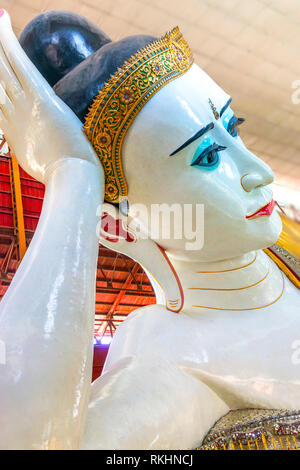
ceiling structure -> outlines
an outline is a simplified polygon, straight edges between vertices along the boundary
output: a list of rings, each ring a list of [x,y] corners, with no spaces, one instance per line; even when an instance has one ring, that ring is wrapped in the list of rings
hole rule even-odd
[[[223,87],[233,98],[233,107],[239,116],[246,118],[241,134],[249,148],[273,167],[277,183],[300,191],[300,104],[293,104],[292,97],[296,90],[292,88],[293,82],[300,90],[300,0],[184,0],[84,0],[1,0],[1,6],[10,12],[15,32],[18,36],[26,24],[40,12],[52,9],[60,9],[71,10],[85,16],[99,25],[114,40],[133,34],[144,33],[159,36],[178,24],[191,46],[197,63]],[[295,96],[300,98],[300,92]]]

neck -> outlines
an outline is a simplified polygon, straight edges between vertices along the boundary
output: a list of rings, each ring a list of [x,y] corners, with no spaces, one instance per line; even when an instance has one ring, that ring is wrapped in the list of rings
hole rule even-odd
[[[240,257],[228,260],[208,263],[178,260],[171,255],[168,255],[176,271],[183,288],[184,296],[184,306],[183,311],[189,314],[200,313],[206,309],[213,310],[234,310],[239,311],[265,308],[275,303],[281,297],[283,290],[283,278],[279,269],[262,250],[255,252],[250,252]]]

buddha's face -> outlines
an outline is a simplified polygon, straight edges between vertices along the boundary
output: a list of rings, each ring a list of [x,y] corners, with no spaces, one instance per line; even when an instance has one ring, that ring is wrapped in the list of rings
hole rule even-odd
[[[128,199],[130,208],[142,203],[147,209],[150,215],[152,204],[171,204],[189,205],[204,204],[204,245],[198,252],[187,250],[186,239],[173,237],[155,239],[159,244],[170,253],[182,257],[189,257],[194,260],[213,261],[231,258],[250,251],[272,245],[280,235],[281,221],[276,211],[272,211],[272,191],[266,186],[273,181],[273,172],[267,165],[247,149],[236,132],[237,121],[232,110],[229,96],[197,66],[193,65],[187,73],[162,88],[144,107],[137,116],[128,132],[123,145],[123,164],[129,190]],[[158,229],[145,213],[139,212],[139,221],[152,238]],[[199,240],[203,229],[203,224],[198,222]],[[196,224],[196,209],[192,214]],[[261,214],[257,211],[268,206]]]

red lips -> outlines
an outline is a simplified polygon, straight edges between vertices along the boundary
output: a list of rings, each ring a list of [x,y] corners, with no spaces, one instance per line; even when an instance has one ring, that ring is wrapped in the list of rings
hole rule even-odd
[[[256,218],[262,216],[270,216],[272,213],[274,209],[275,203],[273,199],[272,198],[271,202],[259,209],[258,211],[253,214],[246,216],[247,219],[251,219]]]

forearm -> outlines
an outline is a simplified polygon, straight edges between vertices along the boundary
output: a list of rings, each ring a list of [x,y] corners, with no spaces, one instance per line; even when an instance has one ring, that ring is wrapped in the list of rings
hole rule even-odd
[[[0,318],[0,339],[6,344],[6,365],[0,365],[0,448],[76,448],[85,416],[91,376],[95,281],[98,249],[96,210],[102,199],[102,177],[100,168],[88,162],[69,158],[52,169],[48,177],[43,208],[38,227],[29,248],[1,305]]]

